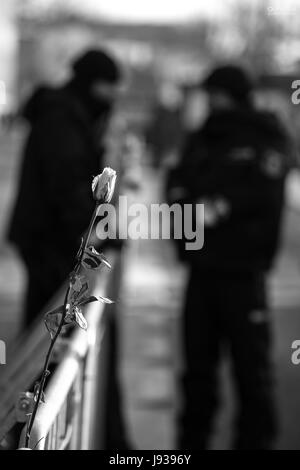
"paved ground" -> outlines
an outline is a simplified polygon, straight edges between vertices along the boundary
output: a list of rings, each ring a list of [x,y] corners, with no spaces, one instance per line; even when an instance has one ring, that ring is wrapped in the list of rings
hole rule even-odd
[[[176,263],[172,247],[168,242],[143,240],[130,243],[128,247],[123,292],[121,296],[123,308],[120,320],[122,333],[121,375],[124,387],[125,409],[130,435],[137,448],[146,449],[173,449],[175,436],[174,417],[177,404],[176,375],[180,366],[180,346],[178,324],[185,281],[185,270]],[[300,337],[300,272],[299,267],[300,215],[288,211],[285,223],[283,250],[270,282],[270,288],[274,312],[274,330],[275,336],[274,357],[278,374],[278,400],[282,422],[282,433],[278,447],[282,449],[300,449],[300,368],[291,364],[291,342]],[[18,135],[12,138],[1,140],[0,149],[0,338],[9,341],[16,335],[21,307],[22,292],[25,280],[22,267],[13,251],[1,241],[14,192],[14,188],[19,142]],[[219,415],[212,447],[218,449],[227,448],[233,402],[227,367],[225,363],[221,371],[224,403]],[[161,180],[149,171],[145,175],[144,188],[136,197],[141,201],[153,201],[154,195],[159,199]]]

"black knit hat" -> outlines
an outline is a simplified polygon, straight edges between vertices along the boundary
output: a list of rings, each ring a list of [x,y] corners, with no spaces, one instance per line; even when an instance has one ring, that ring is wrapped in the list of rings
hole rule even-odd
[[[75,77],[81,81],[89,84],[97,80],[102,80],[111,83],[115,83],[119,81],[120,77],[120,72],[118,67],[114,60],[108,55],[104,52],[100,50],[89,50],[73,62],[73,69]]]
[[[202,85],[207,91],[214,90],[223,90],[230,94],[234,99],[239,101],[244,100],[248,98],[249,94],[253,88],[253,83],[250,77],[243,69],[237,66],[231,65],[227,65],[216,68],[213,72],[209,74],[207,78],[203,81]]]

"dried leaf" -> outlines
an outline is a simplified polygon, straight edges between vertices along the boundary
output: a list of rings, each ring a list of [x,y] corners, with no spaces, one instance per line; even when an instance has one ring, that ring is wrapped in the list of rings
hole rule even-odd
[[[75,274],[71,277],[70,281],[70,285],[71,289],[72,289],[77,292],[81,292],[79,291],[81,290],[85,279],[84,276],[78,275],[79,274]]]
[[[76,290],[72,288],[71,291],[70,297],[70,301],[71,305],[75,305],[79,303],[80,299],[88,293],[89,289],[89,284],[87,278],[84,276],[77,276],[76,283]]]
[[[89,303],[96,301],[98,301],[98,298],[94,296],[87,296],[83,298],[79,301],[81,302],[78,302],[78,306],[84,306]]]
[[[111,299],[100,296],[97,296],[97,299],[102,302],[105,303],[109,304],[113,304],[115,302],[111,300]]]
[[[104,264],[110,269],[111,269],[111,265],[107,259],[103,254],[104,253],[99,253],[99,255],[101,259],[101,260],[103,263]]]
[[[107,298],[100,296],[88,296],[84,298],[77,304],[80,306],[84,306],[89,303],[97,301],[100,301],[104,303],[111,304],[115,302]]]
[[[46,313],[44,318],[45,324],[47,329],[50,334],[52,340],[61,322],[64,307],[62,304],[61,306],[52,311]]]
[[[61,305],[55,309],[46,313],[44,317],[44,321],[47,329],[50,334],[52,340],[59,326],[60,326],[64,310],[64,305]],[[64,325],[71,322],[70,317],[70,306],[68,303],[66,306],[67,311],[64,322]]]
[[[54,315],[58,314],[62,314],[64,309],[64,305],[60,305],[60,306],[50,311],[45,314],[45,318],[47,318]]]
[[[78,307],[74,307],[73,312],[73,321],[81,328],[85,330],[87,330],[87,322],[84,316],[83,315],[82,310]]]
[[[109,268],[111,268],[111,265],[103,254],[98,252],[92,245],[85,250],[84,255],[82,261],[82,265],[87,269],[98,269],[101,265],[102,263],[108,267]]]

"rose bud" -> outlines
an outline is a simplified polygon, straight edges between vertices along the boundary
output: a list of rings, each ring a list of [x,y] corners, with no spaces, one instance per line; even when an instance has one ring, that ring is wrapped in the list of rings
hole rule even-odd
[[[94,177],[92,184],[92,190],[94,199],[99,202],[105,203],[109,203],[113,195],[116,181],[116,173],[112,168],[106,167],[101,174]]]

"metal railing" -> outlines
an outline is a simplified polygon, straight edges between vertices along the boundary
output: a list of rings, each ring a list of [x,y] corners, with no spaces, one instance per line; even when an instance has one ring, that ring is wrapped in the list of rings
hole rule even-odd
[[[40,405],[32,431],[29,446],[37,450],[92,449],[104,449],[105,420],[108,378],[111,373],[109,369],[109,325],[114,315],[114,306],[96,302],[90,304],[84,313],[88,323],[88,332],[75,328],[69,337],[61,337],[57,343],[51,367],[52,371],[45,393],[45,402]],[[22,339],[9,356],[9,362],[0,378],[0,443],[4,441],[17,424],[22,429],[19,446],[24,446],[25,425],[32,401],[26,392],[32,389],[34,383],[40,376],[46,351],[49,345],[49,337],[41,318],[32,331],[26,338]],[[96,294],[107,295],[116,298],[117,292],[120,256],[119,252],[111,252],[109,256],[113,270],[104,270],[90,278],[91,290]],[[61,295],[58,295],[52,305],[58,305]]]

